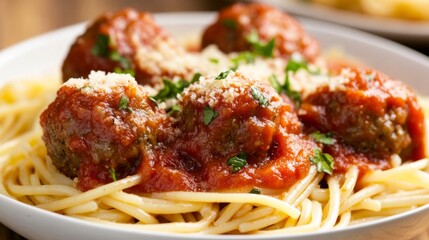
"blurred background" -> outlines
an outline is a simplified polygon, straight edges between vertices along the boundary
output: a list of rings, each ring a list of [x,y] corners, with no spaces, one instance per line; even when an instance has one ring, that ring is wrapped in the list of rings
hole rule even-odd
[[[65,26],[84,21],[88,21],[92,20],[105,11],[112,11],[120,9],[124,7],[130,7],[151,12],[193,11],[212,11],[217,10],[233,2],[232,0],[134,0],[73,0],[69,1],[63,0],[0,0],[0,50],[18,42],[45,32]]]
[[[240,0],[73,0],[69,1],[63,0],[0,0],[0,50],[26,39],[43,33],[69,25],[85,21],[91,21],[105,11],[113,11],[126,7],[130,7],[151,12],[200,11],[215,11]],[[400,42],[412,48],[429,56],[429,0],[407,0],[383,1],[389,5],[377,10],[390,9],[397,9],[388,16],[381,16],[375,12],[362,11],[360,4],[374,2],[370,0],[259,0],[259,1],[284,7],[289,13],[321,20],[325,20],[350,26],[362,26],[360,30],[368,30]],[[383,34],[393,32],[397,35]],[[421,37],[416,42],[416,36]],[[406,35],[411,31],[412,35]],[[381,12],[386,14],[386,10]],[[394,2],[397,6],[393,6]]]

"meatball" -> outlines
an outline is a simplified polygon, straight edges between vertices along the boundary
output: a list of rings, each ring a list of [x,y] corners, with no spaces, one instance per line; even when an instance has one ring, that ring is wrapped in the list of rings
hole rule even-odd
[[[308,35],[297,21],[285,13],[272,7],[257,3],[247,4],[238,3],[220,11],[216,22],[209,26],[205,31],[202,37],[202,48],[212,44],[217,45],[220,50],[227,53],[252,50],[252,45],[249,38],[252,33],[256,32],[261,42],[267,43],[274,38],[275,44],[273,54],[276,57],[282,57],[289,58],[293,52],[300,52],[308,61],[312,61],[319,56],[319,43]]]
[[[40,120],[43,131],[43,139],[53,163],[59,171],[71,178],[78,177],[78,187],[82,190],[87,190],[104,183],[136,173],[140,164],[141,155],[147,151],[155,144],[166,122],[163,112],[159,111],[143,90],[130,75],[111,74],[106,75],[102,72],[92,72],[88,79],[72,79],[67,82],[58,90],[56,98],[42,114]]]
[[[404,84],[394,80],[383,74],[373,70],[361,68],[344,68],[339,76],[333,78],[329,86],[319,86],[315,92],[304,98],[299,115],[304,124],[309,128],[314,128],[324,133],[330,132],[343,143],[361,152],[379,156],[395,154],[399,154],[406,159],[418,159],[424,157],[424,116],[421,108],[418,104],[415,94]]]
[[[163,67],[156,63],[155,58],[159,56],[160,49],[171,54],[184,52],[177,45],[173,39],[159,26],[154,21],[150,13],[142,12],[138,12],[132,9],[125,9],[114,13],[110,12],[106,13],[97,19],[74,43],[71,47],[62,67],[63,80],[66,81],[70,78],[85,77],[93,70],[99,70],[107,72],[128,73],[134,76],[139,84],[146,84],[155,85],[162,82],[162,77],[168,77],[183,74],[183,70],[176,72]],[[148,58],[153,60],[148,62]]]
[[[284,102],[272,87],[262,82],[248,79],[239,73],[231,72],[224,72],[215,78],[201,78],[199,82],[192,85],[186,89],[179,99],[180,112],[176,122],[177,139],[173,147],[186,167],[192,170],[193,174],[201,184],[200,188],[204,190],[247,189],[256,186],[267,188],[286,188],[306,174],[310,166],[308,159],[312,155],[315,144],[301,138],[301,125],[292,104]],[[247,164],[241,169],[231,163],[229,159],[246,158]]]

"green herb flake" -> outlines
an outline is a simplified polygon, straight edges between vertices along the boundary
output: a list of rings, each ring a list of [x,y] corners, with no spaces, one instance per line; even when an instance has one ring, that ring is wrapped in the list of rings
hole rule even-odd
[[[125,57],[116,52],[118,54],[113,56],[117,56],[115,58],[111,58],[111,59],[116,61],[120,63],[121,67],[125,70],[131,69],[131,64],[129,60]]]
[[[207,105],[204,109],[204,123],[205,125],[209,125],[218,115],[218,114],[215,110],[208,106]]]
[[[228,159],[226,163],[229,167],[230,166],[233,173],[237,172],[243,168],[247,163],[247,159],[246,161],[247,156],[243,153],[239,154],[238,155]]]
[[[256,30],[253,30],[247,37],[247,41],[252,45],[252,49],[255,54],[258,55],[266,57],[273,57],[274,53],[275,43],[275,39],[273,38],[265,44],[260,41],[259,36]]]
[[[313,138],[314,141],[322,143],[326,145],[330,145],[334,144],[335,140],[332,138],[333,134],[331,133],[321,133],[318,131],[317,131],[309,135],[311,136],[309,137]]]
[[[120,55],[118,51],[114,50],[115,51],[111,51],[109,55],[109,59],[111,59],[111,60],[120,62],[123,57]]]
[[[258,188],[253,188],[252,191],[251,189],[249,193],[254,194],[261,194],[261,190]]]
[[[328,174],[332,175],[334,166],[334,161],[332,156],[326,153],[323,153],[320,149],[316,148],[315,150],[314,148],[314,155],[310,157],[310,162],[314,164],[319,172],[324,172]]]
[[[259,36],[257,31],[256,30],[252,30],[254,31],[251,31],[249,35],[248,35],[246,39],[247,41],[248,42],[252,44],[258,44],[259,42]]]
[[[103,34],[99,34],[98,36],[97,34],[95,45],[92,47],[91,52],[93,55],[103,57],[107,57],[109,53],[109,36]]]
[[[288,75],[288,72],[286,72],[286,76],[284,85],[282,87],[282,92],[283,92],[294,102],[297,107],[298,108],[299,108],[302,102],[301,96],[300,96],[299,92],[296,91],[291,89],[290,83]]]
[[[129,74],[133,76],[135,76],[135,73],[133,69],[132,68],[131,62],[125,57],[121,55],[120,54],[119,52],[115,50],[116,51],[111,51],[109,55],[109,59],[111,60],[119,63],[120,67],[116,67],[114,70],[115,73]]]
[[[176,105],[172,105],[167,111],[167,114],[170,115],[174,114],[174,113],[182,111],[181,110],[181,109],[179,105],[175,104]]]
[[[294,53],[289,60],[286,67],[286,72],[295,72],[299,70],[300,69],[304,69],[308,70],[308,64],[305,60],[302,55],[298,53]]]
[[[209,61],[214,64],[218,64],[219,63],[219,59],[215,58],[210,58]]]
[[[308,71],[308,64],[304,59],[301,54],[295,53],[296,54],[292,54],[291,58],[289,60],[285,69],[285,81],[282,87],[281,93],[282,92],[284,92],[295,104],[297,108],[299,108],[302,102],[301,96],[300,96],[299,92],[296,91],[291,89],[289,75],[291,72],[294,73],[298,71],[300,69],[304,69]]]
[[[277,93],[281,93],[282,89],[282,87],[277,78],[276,75],[273,74],[269,77],[269,81],[271,85],[276,91]]]
[[[222,24],[227,27],[231,29],[236,29],[237,27],[237,22],[235,20],[231,19],[227,19],[223,20]]]
[[[236,71],[238,69],[239,65],[241,62],[245,62],[247,64],[253,63],[255,61],[256,57],[257,56],[253,53],[248,51],[244,51],[246,52],[242,52],[235,57],[231,59],[231,61],[233,65],[231,68],[232,71]]]
[[[260,47],[256,48],[257,52],[258,53],[262,56],[269,57],[273,57],[274,53],[275,43],[275,39],[273,38],[265,45],[261,45]]]
[[[118,107],[119,110],[125,110],[131,112],[132,112],[132,110],[129,106],[129,100],[127,96],[123,95],[124,96],[121,96]]]
[[[224,79],[227,77],[230,72],[230,70],[226,70],[228,71],[221,72],[215,79],[215,80],[219,80]]]
[[[119,67],[115,67],[114,70],[115,73],[124,74],[129,74],[134,77],[135,77],[135,71],[132,69],[123,69]]]
[[[111,167],[111,168],[108,169],[109,172],[113,181],[117,181],[117,174],[115,169]]]
[[[176,98],[177,94],[181,93],[184,89],[190,85],[190,82],[187,81],[181,78],[178,82],[174,82],[168,79],[163,79],[164,87],[159,91],[157,95],[151,97],[158,101],[164,101],[171,98]]]
[[[120,67],[116,67],[114,70],[115,73],[124,73],[129,74],[133,76],[135,76],[135,72],[132,68],[131,62],[125,57],[120,54],[117,50],[112,50],[108,47],[111,46],[115,46],[116,44],[108,35],[100,34],[98,34],[96,40],[95,45],[91,48],[91,53],[96,56],[103,57],[107,58],[111,60],[119,63]]]
[[[202,75],[202,74],[198,72],[194,74],[191,80],[191,84],[194,83],[199,82],[199,80]]]
[[[285,94],[295,103],[295,104],[297,108],[301,108],[300,107],[302,103],[302,99],[300,94],[296,91],[291,91]]]
[[[158,108],[158,103],[156,99],[153,97],[148,97],[150,101],[152,101]]]
[[[269,102],[269,101],[257,87],[252,86],[251,88],[250,86],[251,92],[251,94],[254,99],[259,103],[259,105],[264,107],[268,106]]]

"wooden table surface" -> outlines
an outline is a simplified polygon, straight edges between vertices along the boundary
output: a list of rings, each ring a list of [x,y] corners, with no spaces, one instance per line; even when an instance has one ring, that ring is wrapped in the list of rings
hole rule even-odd
[[[110,10],[116,10],[125,7],[133,7],[137,9],[153,12],[192,11],[210,11],[217,10],[233,2],[232,0],[218,0],[214,1],[206,0],[158,0],[154,1],[144,0],[75,0],[71,1],[53,0],[0,0],[0,50],[26,39],[48,31],[72,24],[90,20],[104,12]],[[20,239],[24,239],[0,223],[0,240]],[[429,40],[428,45],[412,46],[408,46],[429,56]],[[429,240],[429,233],[425,233],[412,240]]]

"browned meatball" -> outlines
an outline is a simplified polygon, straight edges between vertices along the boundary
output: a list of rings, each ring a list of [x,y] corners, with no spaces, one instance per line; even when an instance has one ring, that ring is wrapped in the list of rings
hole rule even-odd
[[[207,28],[202,37],[202,46],[205,47],[211,44],[217,45],[219,49],[226,53],[252,50],[252,45],[248,39],[252,32],[257,32],[260,42],[268,43],[271,39],[275,39],[274,56],[288,58],[292,53],[297,52],[301,53],[307,60],[312,61],[319,55],[319,46],[318,42],[309,36],[297,21],[285,13],[272,7],[257,3],[247,4],[238,3],[220,11],[216,22]]]
[[[341,142],[354,148],[358,151],[380,156],[384,155],[399,154],[405,158],[418,159],[424,157],[424,116],[421,108],[418,104],[415,94],[406,86],[400,82],[392,80],[387,76],[374,70],[355,68],[344,68],[340,79],[346,80],[333,87],[333,85],[320,87],[313,93],[304,99],[300,111],[300,117],[306,126],[315,128],[322,132],[332,132]]]
[[[166,120],[162,112],[158,111],[155,105],[137,83],[128,75],[122,75],[114,74],[106,75],[102,72],[94,72],[89,76],[89,80],[83,79],[72,79],[67,82],[58,90],[56,98],[42,114],[40,121],[44,131],[43,136],[48,152],[54,164],[59,171],[72,178],[77,176],[79,180],[78,187],[82,190],[87,190],[104,183],[114,180],[113,173],[119,178],[136,173],[139,167],[141,154],[157,142],[158,134]]]
[[[301,126],[292,104],[284,102],[272,87],[264,83],[246,78],[239,73],[229,72],[227,77],[210,78],[202,79],[185,90],[179,99],[179,105],[182,110],[179,114],[177,125],[177,139],[173,146],[185,165],[201,183],[202,190],[248,189],[257,186],[265,188],[286,188],[306,174],[310,166],[309,157],[313,155],[314,144],[301,138]],[[247,164],[241,168],[227,161],[233,157],[246,158]]]
[[[288,132],[298,134],[301,130],[301,125],[289,105],[284,104],[282,100],[272,87],[257,81],[250,80],[238,73],[230,71],[228,78],[219,80],[211,79],[204,80],[187,88],[179,100],[179,104],[182,108],[178,127],[184,135],[191,135],[188,140],[192,141],[194,145],[199,145],[211,154],[226,156],[235,155],[243,151],[250,154],[266,152],[272,142],[273,135],[284,119],[288,119],[287,123]],[[257,98],[255,94],[259,94],[262,98]]]
[[[63,80],[66,81],[70,78],[85,77],[93,70],[100,70],[108,72],[122,72],[134,74],[138,84],[148,84],[153,85],[162,82],[162,76],[176,75],[158,66],[145,65],[145,60],[140,61],[140,54],[147,55],[158,51],[157,48],[162,44],[164,49],[172,49],[173,52],[177,47],[173,39],[159,26],[154,21],[150,13],[142,12],[138,12],[132,9],[125,9],[114,13],[110,12],[106,13],[97,19],[86,31],[82,36],[78,37],[72,46],[63,64],[62,70],[63,74]]]

